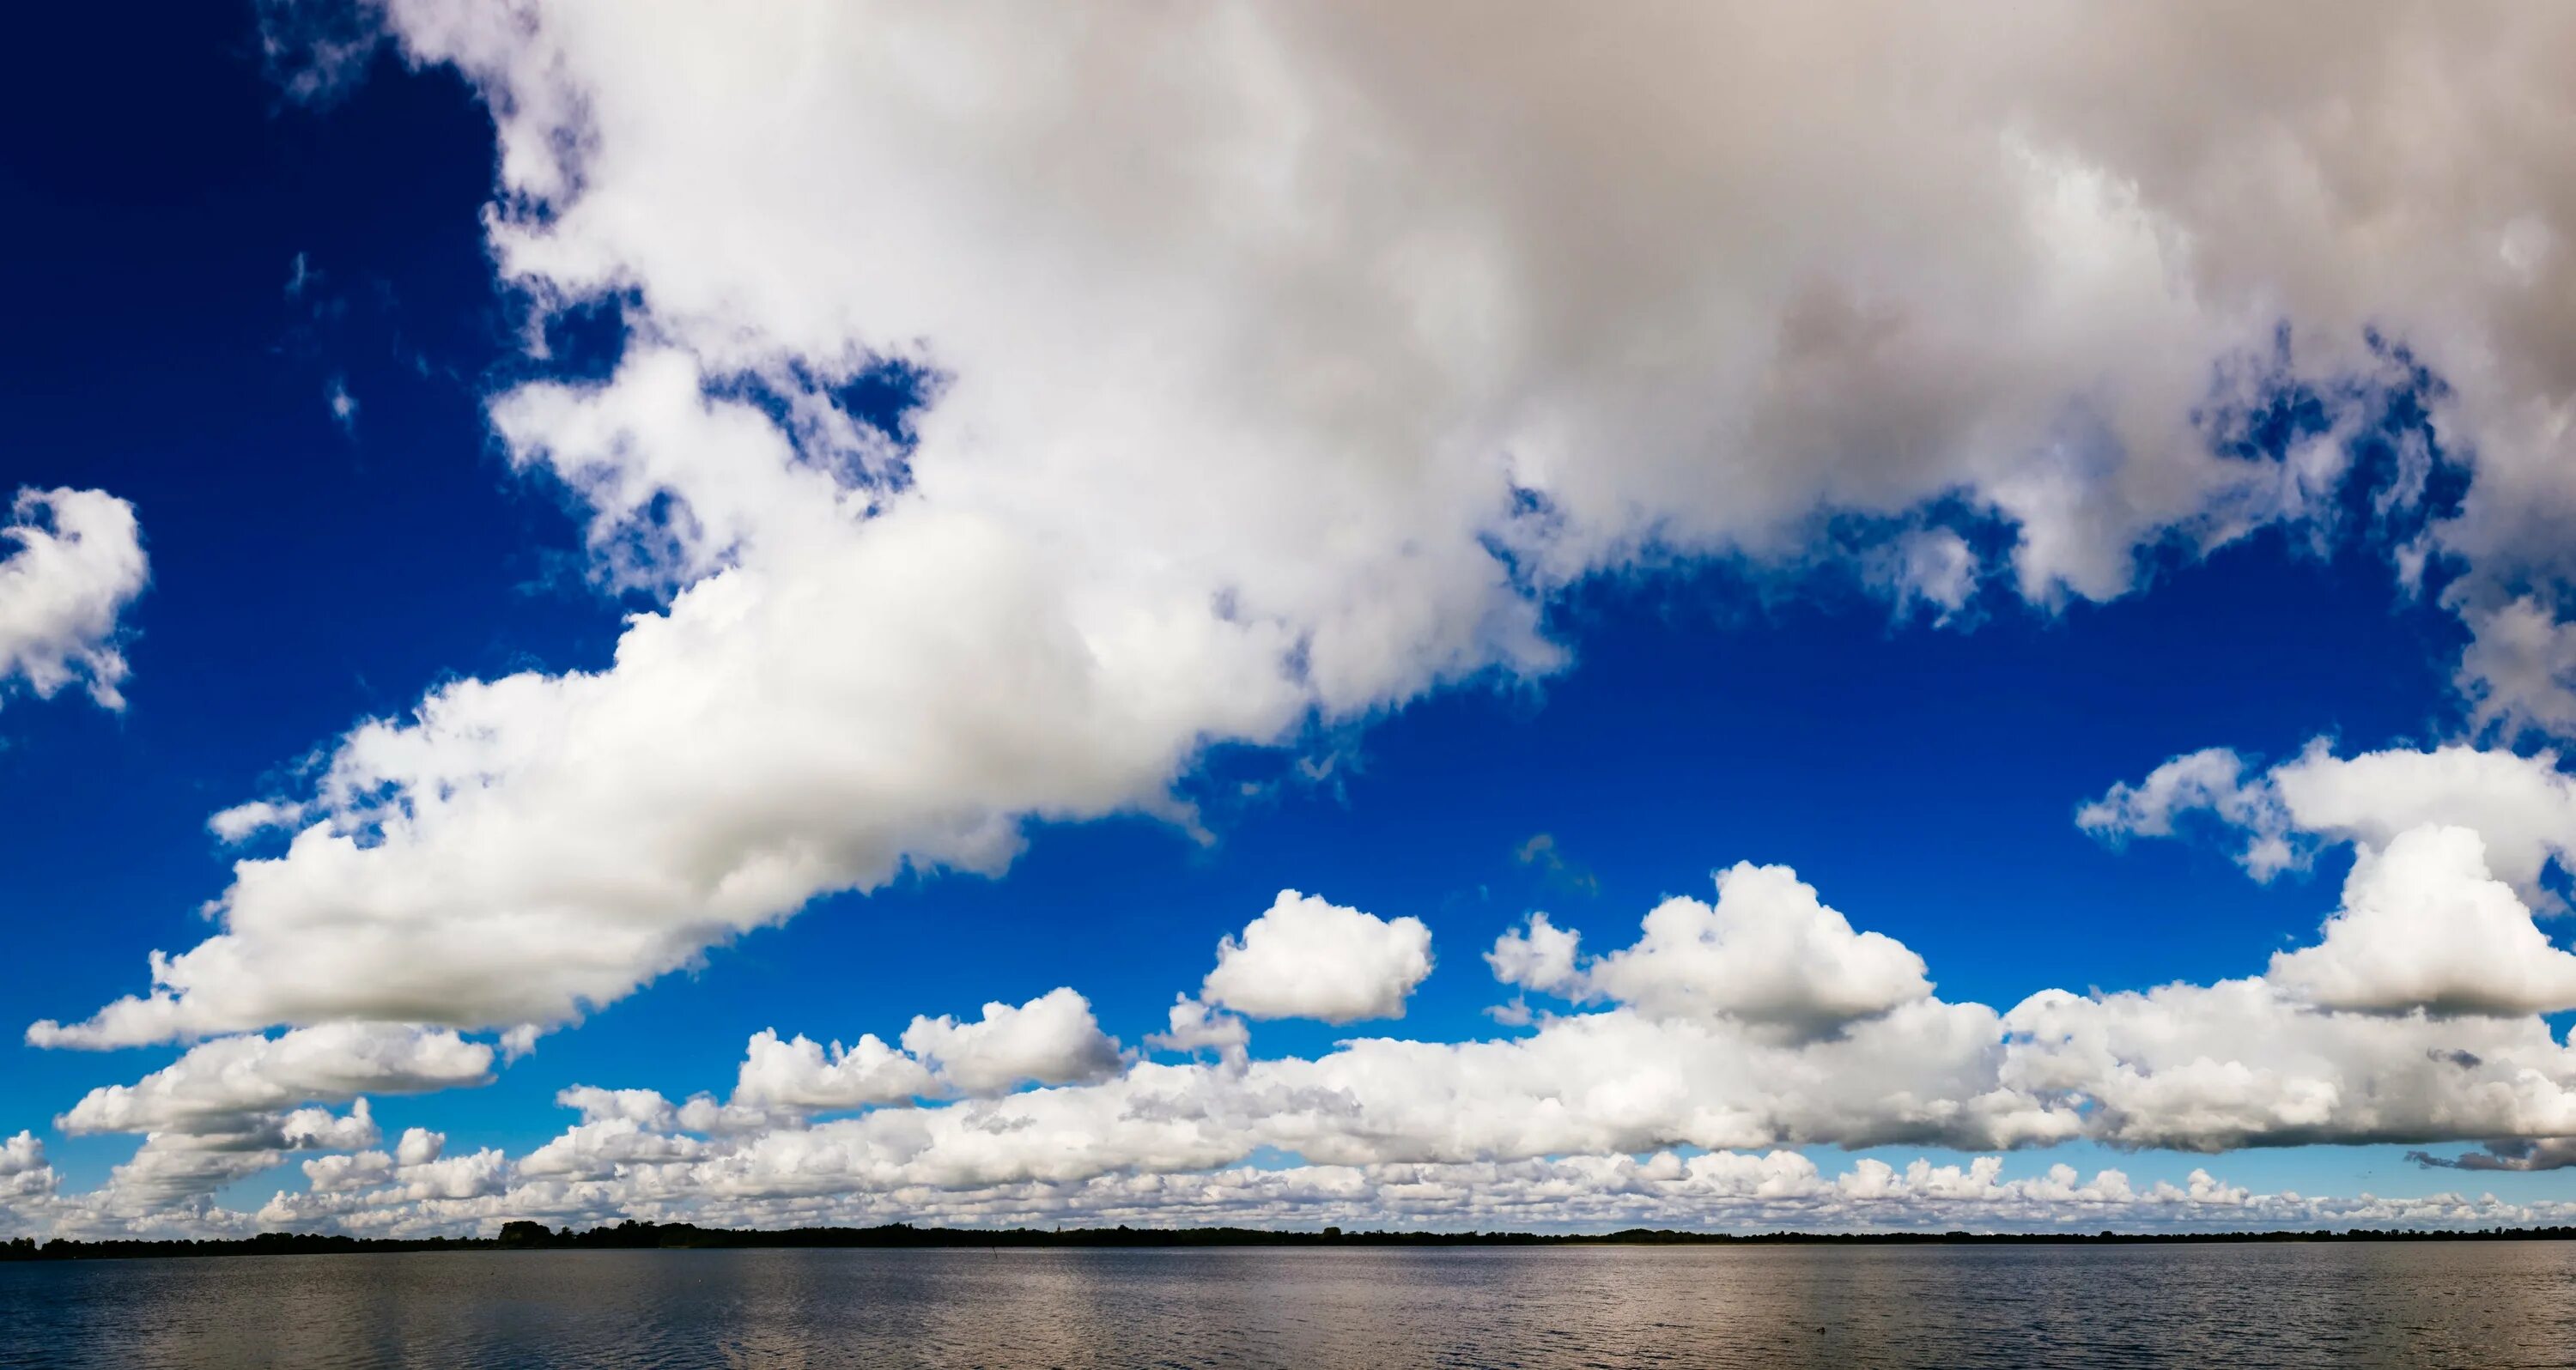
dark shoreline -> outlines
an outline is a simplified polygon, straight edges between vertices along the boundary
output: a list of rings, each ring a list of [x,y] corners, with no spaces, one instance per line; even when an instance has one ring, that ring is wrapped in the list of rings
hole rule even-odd
[[[17,1239],[0,1247],[0,1262],[251,1255],[343,1254],[475,1250],[694,1249],[952,1249],[1561,1246],[1635,1245],[2094,1245],[2541,1240],[2576,1240],[2576,1227],[2457,1229],[2366,1229],[2197,1233],[1939,1232],[1771,1233],[1731,1234],[1636,1228],[1597,1234],[1482,1232],[1299,1231],[1233,1228],[949,1229],[894,1224],[868,1228],[731,1230],[629,1221],[579,1232],[514,1221],[496,1238],[361,1239],[347,1236],[273,1232],[242,1239],[85,1241]]]

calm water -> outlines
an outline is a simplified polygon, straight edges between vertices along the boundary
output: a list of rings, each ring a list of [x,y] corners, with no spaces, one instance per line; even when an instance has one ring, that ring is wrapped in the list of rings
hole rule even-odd
[[[1333,1370],[1418,1365],[1469,1366],[2565,1366],[2576,1363],[2576,1243],[2135,1247],[1341,1250],[951,1252],[831,1251],[440,1253],[0,1265],[0,1361],[13,1366],[1294,1366]]]

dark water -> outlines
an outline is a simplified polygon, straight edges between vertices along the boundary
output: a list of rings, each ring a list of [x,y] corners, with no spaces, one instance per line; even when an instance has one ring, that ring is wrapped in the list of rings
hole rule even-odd
[[[948,1252],[901,1251],[483,1252],[0,1264],[0,1361],[13,1366],[1290,1366],[1334,1370],[1398,1366],[2564,1366],[2576,1364],[2576,1242],[2169,1247],[1712,1248]]]

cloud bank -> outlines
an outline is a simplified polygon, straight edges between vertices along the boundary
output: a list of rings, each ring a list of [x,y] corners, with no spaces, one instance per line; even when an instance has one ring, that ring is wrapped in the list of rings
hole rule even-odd
[[[1739,865],[1716,873],[1717,902],[1671,898],[1647,913],[1630,945],[1591,958],[1542,915],[1503,935],[1486,958],[1500,985],[1543,997],[1523,1032],[1472,1042],[1357,1036],[1316,1057],[1253,1058],[1239,1018],[1220,1042],[1159,1035],[1148,1047],[1210,1061],[1121,1052],[1070,987],[969,1020],[917,1016],[895,1047],[868,1033],[851,1049],[766,1030],[750,1038],[730,1099],[580,1086],[560,1096],[582,1120],[527,1154],[442,1162],[428,1132],[382,1153],[364,1097],[344,1116],[289,1104],[479,1082],[492,1052],[444,1030],[335,1028],[213,1039],[136,1086],[96,1090],[60,1122],[71,1131],[149,1130],[145,1149],[98,1193],[66,1197],[32,1180],[12,1207],[20,1223],[91,1232],[192,1213],[199,1224],[287,1223],[384,1231],[480,1230],[508,1217],[643,1214],[726,1222],[851,1221],[896,1213],[958,1221],[1110,1221],[1151,1209],[1159,1222],[1327,1216],[1365,1221],[1582,1223],[1614,1217],[1710,1224],[2127,1221],[2256,1226],[2331,1220],[2457,1221],[2503,1208],[2447,1198],[2428,1207],[2248,1194],[2196,1172],[2188,1189],[2133,1187],[2123,1172],[2003,1180],[2000,1156],[1900,1173],[1866,1157],[1832,1178],[1788,1148],[1918,1146],[1995,1154],[2074,1140],[2199,1152],[2318,1143],[2483,1143],[2434,1167],[2529,1170],[2562,1164],[2576,1130],[2576,1057],[2541,1015],[2576,1008],[2576,983],[2469,829],[2428,823],[2361,854],[2314,943],[2275,955],[2262,976],[2089,995],[2046,989],[2008,1010],[1941,1000],[1910,949],[1852,925],[1786,868]],[[1366,972],[1394,924],[1292,892],[1224,946],[1240,957],[1284,908],[1352,933],[1348,966]],[[332,1150],[256,1215],[212,1210],[203,1196],[300,1150]]]

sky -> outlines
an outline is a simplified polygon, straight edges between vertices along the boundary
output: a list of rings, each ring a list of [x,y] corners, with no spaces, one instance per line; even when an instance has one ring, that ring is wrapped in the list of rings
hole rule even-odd
[[[2576,183],[2565,172],[2576,20],[2555,7],[2370,5],[2322,29],[2289,10],[1821,6],[1806,14],[1484,5],[1021,9],[898,5],[273,0],[38,14],[11,53],[0,460],[0,1001],[0,1236],[489,1233],[506,1220],[1517,1228],[2132,1230],[2564,1223],[2576,1214],[2576,953],[2569,950],[2576,716]]]

